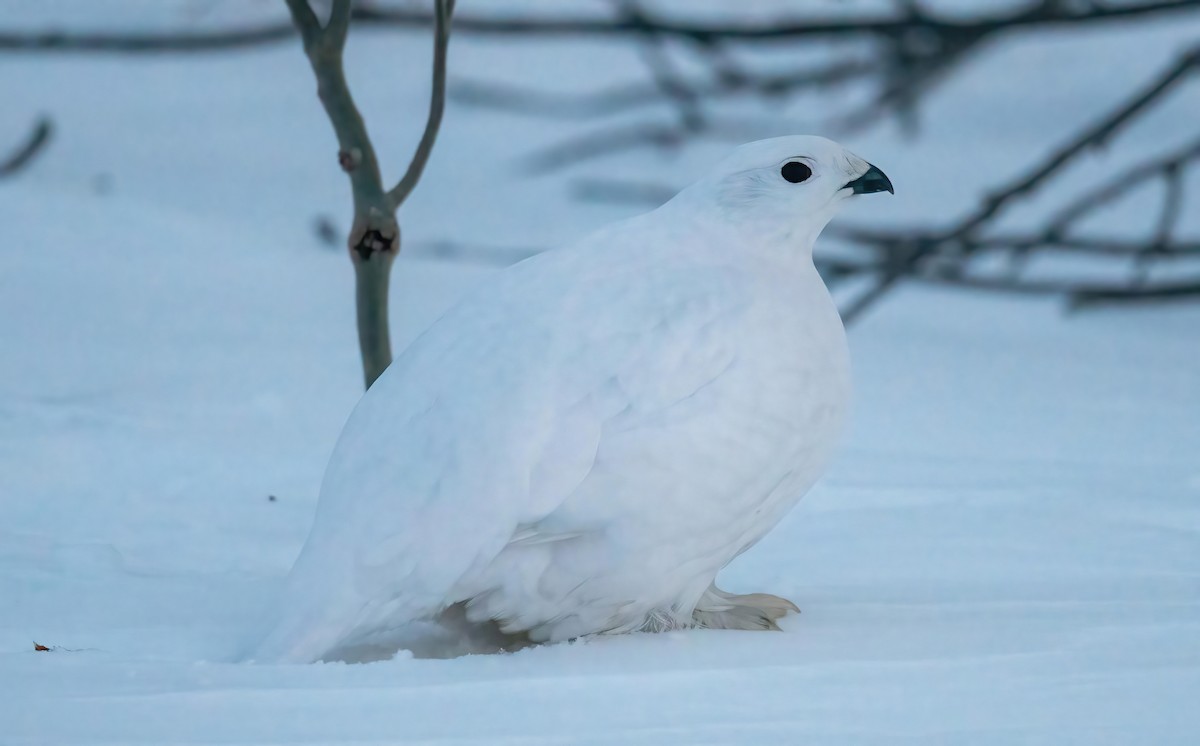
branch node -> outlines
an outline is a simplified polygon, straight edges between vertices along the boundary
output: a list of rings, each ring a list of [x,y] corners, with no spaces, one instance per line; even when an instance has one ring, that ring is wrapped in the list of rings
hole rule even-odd
[[[357,147],[352,147],[349,149],[343,149],[338,151],[338,162],[343,171],[349,173],[353,171],[362,163],[363,157],[363,153],[361,149]]]
[[[369,262],[373,257],[387,255],[395,256],[399,245],[398,236],[387,236],[382,230],[372,229],[364,232],[361,237],[350,247],[356,261]]]

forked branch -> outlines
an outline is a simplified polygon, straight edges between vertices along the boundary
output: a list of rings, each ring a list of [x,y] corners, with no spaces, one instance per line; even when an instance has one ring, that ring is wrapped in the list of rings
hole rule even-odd
[[[1048,28],[1082,29],[1100,23],[1125,23],[1154,16],[1200,12],[1200,0],[1173,0],[1166,2],[1064,2],[1060,0],[1016,0],[1008,6],[966,13],[932,9],[912,0],[897,2],[894,11],[864,17],[830,18],[812,12],[762,21],[696,20],[683,13],[648,8],[634,0],[617,0],[614,19],[574,19],[530,18],[521,23],[514,19],[461,18],[458,28],[479,33],[524,33],[530,35],[611,35],[640,45],[650,81],[585,93],[561,93],[475,80],[456,86],[455,95],[466,102],[540,116],[595,118],[663,105],[674,108],[674,122],[664,122],[656,109],[648,112],[644,121],[601,125],[600,130],[545,146],[527,158],[536,172],[557,168],[574,162],[561,156],[581,146],[586,153],[606,154],[641,147],[675,147],[695,138],[722,138],[723,120],[711,110],[721,99],[757,97],[766,105],[782,94],[821,89],[840,89],[856,94],[866,85],[875,91],[843,111],[829,111],[809,124],[821,130],[856,131],[887,121],[897,121],[911,131],[916,127],[918,106],[941,83],[963,67],[964,61],[1001,37]],[[817,67],[801,62],[792,69],[754,69],[728,53],[779,44],[783,40],[834,43],[843,48]],[[380,19],[398,20],[404,12],[367,10]],[[735,139],[750,132],[737,128]],[[690,65],[675,64],[682,55]]]
[[[353,10],[351,0],[333,0],[328,22],[323,26],[307,0],[286,0],[317,82],[318,94],[339,142],[338,162],[350,179],[355,213],[347,243],[356,273],[356,307],[365,384],[368,388],[392,361],[388,315],[388,293],[391,266],[400,250],[400,231],[395,212],[417,185],[434,146],[444,110],[447,53],[454,0],[435,0],[433,87],[426,126],[406,172],[394,188],[385,191],[378,159],[364,122],[349,89],[343,66],[343,54]]]
[[[984,247],[977,235],[1011,203],[1033,193],[1082,153],[1106,145],[1123,129],[1161,100],[1181,82],[1200,69],[1200,47],[1196,47],[1183,54],[1158,77],[1139,90],[1120,106],[1053,152],[1023,176],[984,199],[977,209],[950,227],[936,233],[901,237],[895,232],[886,240],[876,240],[873,247],[897,259],[878,275],[871,285],[843,310],[843,317],[849,324],[890,291],[902,277],[919,274],[923,262],[935,254],[953,252],[962,257],[955,263],[961,267],[964,259]],[[1091,201],[1072,206],[1053,220],[1041,242],[1056,243],[1058,231],[1095,206],[1098,200],[1106,201],[1129,189],[1137,181],[1101,190],[1091,195]],[[1163,226],[1173,228],[1177,211],[1170,208],[1172,201],[1179,198],[1179,185],[1171,188],[1166,207],[1157,237],[1148,242],[1158,254],[1168,250]],[[1183,163],[1195,157],[1190,146],[1167,158],[1166,167],[1161,162],[1140,168],[1153,170],[1156,166],[1160,171],[1181,168]],[[1123,291],[1123,297],[1137,294]],[[1134,176],[1140,176],[1140,170],[1134,170]],[[1088,297],[1097,295],[1089,290]]]

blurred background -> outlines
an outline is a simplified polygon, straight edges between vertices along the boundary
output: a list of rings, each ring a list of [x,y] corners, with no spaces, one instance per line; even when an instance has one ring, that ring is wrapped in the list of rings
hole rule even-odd
[[[469,288],[509,264],[661,203],[740,142],[784,134],[817,133],[840,141],[890,175],[897,194],[853,203],[818,241],[817,262],[848,322],[858,407],[842,459],[790,519],[728,571],[729,582],[800,599],[804,649],[835,668],[841,659],[970,659],[995,682],[1014,670],[994,655],[1047,653],[1044,684],[1074,705],[1038,710],[1039,687],[1026,687],[1007,726],[1079,734],[1079,719],[1165,744],[1197,717],[1140,719],[1200,683],[1200,424],[1200,2],[1188,0],[459,0],[451,29],[444,119],[421,182],[399,210],[400,254],[391,273],[392,344],[399,350]],[[31,637],[142,660],[222,659],[290,565],[307,531],[326,458],[362,388],[354,314],[354,271],[345,246],[353,217],[350,188],[303,49],[283,0],[0,0],[0,599],[0,649],[25,650]],[[433,1],[356,1],[344,53],[346,75],[388,185],[401,177],[426,126],[431,92]],[[36,721],[64,690],[21,657],[22,680],[43,681],[42,694],[20,703],[29,735],[96,727],[117,741],[129,735],[98,715]],[[1158,687],[1115,674],[1169,659],[1179,664]],[[979,678],[945,689],[946,701],[991,697]],[[1097,675],[1092,688],[1064,691],[1055,676]],[[870,690],[872,671],[845,679],[846,692]],[[945,673],[915,668],[897,692]],[[846,704],[845,722],[871,718]],[[970,720],[968,706],[941,715]],[[320,19],[331,5],[311,0]]]

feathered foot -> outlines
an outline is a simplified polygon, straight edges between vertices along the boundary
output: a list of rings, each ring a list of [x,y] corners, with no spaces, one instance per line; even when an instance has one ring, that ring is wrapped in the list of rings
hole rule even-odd
[[[713,585],[703,595],[693,613],[693,621],[699,628],[750,630],[780,630],[775,621],[792,612],[799,612],[798,607],[790,601],[773,595],[760,593],[741,595],[724,592]]]

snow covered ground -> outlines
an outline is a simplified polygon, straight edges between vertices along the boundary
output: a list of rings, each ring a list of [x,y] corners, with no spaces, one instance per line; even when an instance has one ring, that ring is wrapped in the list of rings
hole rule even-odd
[[[770,590],[801,604],[779,634],[700,632],[632,636],[446,661],[400,659],[367,665],[264,666],[231,662],[288,569],[307,531],[326,457],[360,388],[348,261],[311,236],[315,214],[343,221],[348,197],[300,50],[288,45],[230,54],[151,58],[26,56],[6,58],[0,143],[15,142],[38,110],[54,114],[57,138],[30,171],[0,188],[0,743],[415,743],[1194,744],[1200,736],[1200,307],[1180,305],[1064,316],[1056,304],[906,287],[851,331],[858,394],[853,429],[836,467],[783,525],[722,575],[731,591]],[[899,193],[855,208],[859,221],[961,213],[984,185],[1003,180],[1164,65],[1197,30],[1169,22],[997,45],[932,98],[921,139],[909,143],[886,126],[851,141],[854,148],[889,172]],[[496,247],[554,246],[628,211],[572,202],[561,178],[521,178],[516,156],[568,133],[568,126],[452,105],[427,177],[401,216],[409,252],[395,268],[393,322],[400,346],[494,267],[423,259],[421,249],[440,239]],[[356,34],[348,63],[388,171],[396,174],[422,124],[427,46],[422,35]],[[538,83],[537,69],[583,85],[640,73],[633,52],[598,44],[512,44],[463,36],[451,52],[460,72]],[[1193,137],[1200,112],[1194,87],[1074,177],[1105,172],[1124,159]],[[637,153],[578,167],[575,172],[687,182],[722,148],[706,144],[677,159]],[[4,13],[6,27],[42,28],[51,17],[100,22],[93,4],[53,2]],[[1107,231],[1128,230],[1137,205],[1115,207]]]

